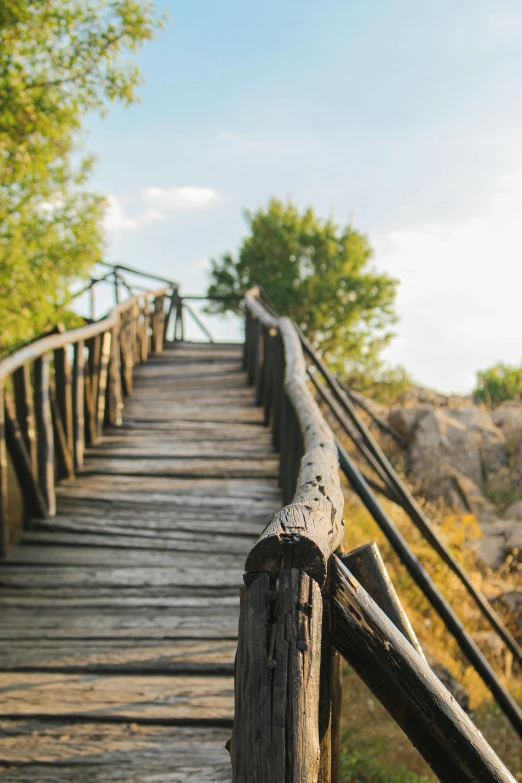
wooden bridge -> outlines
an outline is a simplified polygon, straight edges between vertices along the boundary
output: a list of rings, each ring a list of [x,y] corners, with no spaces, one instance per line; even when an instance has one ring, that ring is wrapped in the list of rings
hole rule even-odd
[[[339,783],[340,654],[353,665],[443,781],[514,781],[512,777],[430,669],[374,547],[341,557],[345,534],[339,456],[343,470],[491,690],[517,730],[522,731],[522,713],[460,623],[378,505],[365,480],[328,427],[311,392],[302,347],[322,370],[325,387],[313,376],[315,386],[342,423],[353,404],[290,321],[277,316],[259,288],[246,295],[246,345],[186,342],[183,338],[184,303],[174,283],[158,290],[132,296],[104,318],[72,331],[51,333],[0,362],[0,533],[0,779],[12,783],[228,781],[239,783]],[[23,494],[27,520],[20,542],[11,542],[6,507],[14,474]],[[384,491],[406,507],[404,496],[362,428],[358,436]],[[505,643],[520,655],[520,649],[472,583],[469,590]],[[452,556],[432,530],[434,544],[448,559]],[[118,291],[118,268],[112,273]]]

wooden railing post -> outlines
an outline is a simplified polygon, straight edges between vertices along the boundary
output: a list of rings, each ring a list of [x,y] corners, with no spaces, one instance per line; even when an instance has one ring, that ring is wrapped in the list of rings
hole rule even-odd
[[[15,405],[9,396],[5,395],[4,405],[5,427],[5,441],[17,478],[23,498],[25,518],[34,516],[44,519],[47,515],[47,507],[38,483],[37,474],[33,469],[30,455],[20,427],[16,417]]]
[[[111,330],[110,354],[108,374],[107,401],[105,418],[107,423],[112,426],[121,426],[123,405],[122,396],[121,367],[121,360],[120,337],[122,332],[120,323]]]
[[[4,385],[0,380],[0,557],[5,557],[8,551],[9,539],[7,513],[7,495],[8,491],[7,464],[7,459],[5,435],[4,400],[5,390]]]
[[[74,462],[75,470],[80,469],[83,465],[85,445],[85,422],[84,417],[85,395],[85,379],[84,375],[85,367],[85,344],[84,340],[80,340],[74,347],[73,372],[73,386],[72,390],[73,398],[73,440]]]
[[[318,711],[320,674],[322,603],[320,588],[307,574],[296,569],[284,569],[279,577],[277,586],[272,584],[269,575],[265,573],[258,575],[247,589],[241,604],[238,651],[236,662],[235,714],[231,746],[234,783],[316,783],[319,770],[320,753]]]
[[[54,443],[50,397],[50,358],[48,353],[36,359],[34,365],[34,398],[37,435],[38,478],[41,491],[46,501],[48,516],[55,516],[56,510],[54,464]]]
[[[54,362],[56,401],[63,425],[67,447],[72,456],[74,445],[73,422],[72,389],[72,381],[71,366],[67,352],[67,347],[57,349],[54,353]]]
[[[25,363],[22,367],[18,368],[13,374],[13,386],[15,399],[16,415],[30,457],[33,473],[37,475],[37,455],[36,428],[34,412],[33,397],[29,363]]]
[[[103,426],[105,417],[106,401],[106,393],[108,374],[108,368],[111,352],[112,336],[111,331],[107,331],[102,335],[98,383],[96,403],[96,436],[97,442],[101,439],[103,432]]]

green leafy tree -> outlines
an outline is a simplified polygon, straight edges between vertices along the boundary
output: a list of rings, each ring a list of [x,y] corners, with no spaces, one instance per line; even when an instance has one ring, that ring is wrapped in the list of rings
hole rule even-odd
[[[490,368],[477,373],[477,382],[473,394],[476,400],[486,403],[490,407],[495,407],[503,402],[512,400],[517,401],[522,400],[522,368],[502,363],[500,363]]]
[[[209,295],[236,296],[235,300],[211,303],[210,309],[213,313],[237,309],[237,296],[257,282],[262,285],[280,313],[292,317],[315,346],[322,351],[328,361],[363,390],[381,371],[380,353],[393,336],[391,327],[396,320],[394,307],[398,282],[388,275],[377,271],[370,264],[372,250],[365,236],[349,225],[340,228],[333,220],[319,219],[310,208],[301,213],[294,204],[273,198],[266,209],[245,213],[251,231],[241,245],[237,258],[227,253],[218,261],[212,260]]]
[[[82,124],[88,112],[104,113],[110,102],[117,101],[127,105],[136,100],[140,78],[133,57],[141,45],[152,37],[161,24],[151,2],[136,0],[11,0],[0,4],[0,324],[0,352],[5,352],[56,323],[66,311],[71,283],[86,273],[101,256],[105,244],[101,223],[105,200],[84,188],[92,163],[89,157],[77,163]]]

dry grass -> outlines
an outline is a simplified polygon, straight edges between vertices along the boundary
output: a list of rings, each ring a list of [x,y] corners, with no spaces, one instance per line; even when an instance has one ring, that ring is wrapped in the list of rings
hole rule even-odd
[[[393,581],[419,639],[427,653],[448,668],[468,692],[473,719],[494,749],[518,780],[522,780],[522,743],[508,722],[493,703],[489,691],[462,655],[457,645],[420,591],[412,581],[374,521],[356,497],[347,488],[345,510],[347,551],[371,541],[377,542]],[[343,723],[344,740],[343,751],[345,760],[358,753],[363,755],[361,770],[350,771],[350,765],[346,766],[343,780],[361,783],[372,780],[388,783],[401,780],[433,780],[418,754],[382,708],[377,704],[353,672],[346,672]],[[402,510],[387,500],[383,505],[443,593],[472,633],[490,631],[489,627],[455,575],[447,568],[424,540]],[[430,508],[429,513],[438,523],[454,553],[467,569],[476,585],[492,597],[501,590],[513,587],[508,573],[500,579],[479,570],[467,542],[479,534],[478,524],[471,515],[444,516],[442,508]],[[504,665],[503,655],[484,648],[484,652],[511,693],[522,703],[522,681],[519,670],[509,680],[502,672]],[[365,772],[364,763],[370,766],[370,772]],[[406,769],[415,775],[409,778]]]

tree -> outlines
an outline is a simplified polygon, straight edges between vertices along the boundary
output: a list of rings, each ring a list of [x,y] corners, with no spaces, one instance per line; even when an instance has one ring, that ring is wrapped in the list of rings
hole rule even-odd
[[[241,245],[237,259],[229,253],[211,264],[211,282],[208,295],[236,296],[235,300],[215,302],[209,307],[213,313],[237,309],[237,296],[256,283],[262,284],[278,311],[293,318],[313,344],[336,370],[357,381],[356,385],[363,390],[365,375],[374,379],[382,368],[380,352],[393,336],[390,328],[396,320],[394,308],[398,281],[384,273],[378,272],[370,266],[372,251],[366,237],[349,225],[340,228],[332,219],[322,220],[309,208],[301,213],[292,202],[285,203],[273,197],[265,210],[245,213],[251,231]]]
[[[478,372],[476,386],[473,392],[474,398],[478,401],[486,403],[489,407],[494,408],[503,402],[508,401],[518,401],[522,400],[522,367],[517,367],[503,363],[499,363],[483,371]]]
[[[0,319],[1,325],[0,354],[55,324],[68,305],[71,282],[87,273],[103,252],[104,238],[101,223],[104,207],[104,199],[83,189],[93,161],[89,157],[76,164],[83,120],[88,112],[105,113],[110,102],[118,101],[126,105],[136,100],[140,77],[132,57],[142,44],[153,36],[161,21],[157,19],[152,2],[136,0],[11,0],[0,5]]]

